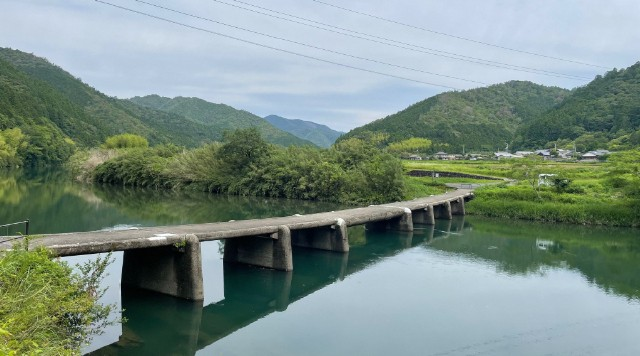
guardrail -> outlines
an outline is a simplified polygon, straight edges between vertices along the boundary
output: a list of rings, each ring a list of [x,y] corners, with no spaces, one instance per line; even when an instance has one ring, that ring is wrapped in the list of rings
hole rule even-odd
[[[24,221],[23,221],[0,225],[0,232],[2,228],[5,228],[6,234],[5,236],[9,236],[9,227],[13,226],[18,225],[24,224],[25,228],[24,236],[30,235],[29,234],[29,228],[30,220],[28,219]],[[21,237],[23,236],[16,236],[9,239],[5,239],[0,241],[0,242],[4,242],[13,240]]]

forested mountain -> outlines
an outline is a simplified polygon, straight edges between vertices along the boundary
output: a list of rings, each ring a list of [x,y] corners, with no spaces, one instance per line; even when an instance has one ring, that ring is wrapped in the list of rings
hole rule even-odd
[[[289,119],[275,115],[270,115],[264,118],[264,119],[276,127],[282,130],[290,133],[298,137],[312,142],[320,147],[330,147],[343,132],[336,131],[324,125],[318,124],[313,122],[296,119]]]
[[[571,96],[558,105],[534,120],[526,124],[519,130],[516,142],[518,146],[527,147],[541,146],[554,141],[561,146],[576,143],[578,150],[583,151],[607,147],[614,150],[631,148],[640,145],[640,61],[630,67],[625,69],[610,71],[603,76],[599,76],[586,86],[574,90]]]
[[[188,147],[193,147],[222,138],[222,129],[207,119],[194,114],[188,117],[165,110],[160,110],[135,104],[131,101],[107,96],[84,83],[59,67],[40,57],[13,49],[0,48],[0,165],[12,165],[21,163],[62,162],[70,155],[74,146],[94,146],[103,142],[106,137],[123,133],[137,134],[148,139],[151,144],[171,143]],[[267,141],[284,145],[297,144],[312,144],[277,129],[259,117],[221,105],[216,117],[217,121],[225,120],[230,123],[229,128],[255,126],[259,127]],[[17,127],[18,131],[2,132]]]
[[[274,126],[262,118],[246,111],[236,109],[228,105],[211,103],[198,98],[177,97],[172,99],[155,95],[150,95],[143,97],[134,97],[129,100],[137,105],[173,114],[177,114],[204,125],[215,131],[214,139],[220,140],[224,131],[231,131],[242,128],[255,127],[260,131],[265,140],[285,146],[296,145],[314,145],[311,142],[297,137]]]
[[[8,49],[0,49],[0,59],[5,61],[0,76],[11,79],[2,83],[3,92],[14,98],[0,107],[0,112],[17,124],[29,119],[39,118],[53,122],[63,133],[81,145],[95,145],[103,141],[106,136],[127,132],[138,134],[147,138],[152,143],[173,142],[177,144],[192,144],[175,135],[176,123],[185,119],[175,116],[169,116],[165,113],[132,107],[130,103],[107,96],[90,87],[63,70],[44,59],[20,51]],[[199,135],[206,128],[188,124],[183,126],[187,133]],[[19,78],[9,73],[19,73]]]
[[[433,142],[434,149],[458,152],[465,146],[466,150],[492,150],[502,148],[512,141],[519,126],[527,123],[561,102],[571,93],[567,90],[555,87],[547,87],[529,82],[513,81],[502,84],[458,92],[449,92],[437,95],[412,105],[406,109],[353,130],[342,136],[339,140],[351,137],[366,137],[375,134],[387,143],[396,142],[413,137],[427,138]]]

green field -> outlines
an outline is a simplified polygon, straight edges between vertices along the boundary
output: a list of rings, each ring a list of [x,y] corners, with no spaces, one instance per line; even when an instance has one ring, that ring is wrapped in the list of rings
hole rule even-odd
[[[467,178],[435,178],[429,177],[415,178],[414,185],[423,184],[433,188],[442,187],[447,183],[477,183],[486,185],[475,190],[476,198],[468,204],[467,212],[471,214],[542,221],[619,226],[640,226],[640,195],[639,154],[636,150],[615,155],[609,162],[557,162],[532,159],[489,161],[404,161],[405,171],[418,170],[445,172],[455,172],[510,179],[509,183]],[[539,184],[539,174],[551,174],[555,175],[548,178],[548,184]]]

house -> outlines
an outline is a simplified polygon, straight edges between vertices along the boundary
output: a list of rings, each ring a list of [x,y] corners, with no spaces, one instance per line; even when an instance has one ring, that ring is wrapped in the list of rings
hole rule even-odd
[[[537,150],[536,149],[535,154],[540,156],[543,157],[544,160],[546,160],[551,158],[551,150],[547,149],[540,149],[542,150]]]
[[[522,157],[532,155],[536,153],[532,151],[517,151],[516,150],[515,155],[522,156]]]
[[[586,161],[595,161],[598,159],[598,155],[592,152],[587,152],[581,156],[581,160]]]
[[[422,157],[418,155],[413,154],[409,156],[409,160],[422,160]]]
[[[522,158],[524,156],[512,154],[508,152],[495,152],[494,155],[497,160],[503,159]]]
[[[440,151],[436,153],[434,155],[436,159],[445,160],[455,160],[456,158],[457,157],[453,154],[449,154],[442,151]]]
[[[600,150],[590,151],[591,152],[598,156],[598,157],[611,154],[611,152],[607,150],[599,149]]]

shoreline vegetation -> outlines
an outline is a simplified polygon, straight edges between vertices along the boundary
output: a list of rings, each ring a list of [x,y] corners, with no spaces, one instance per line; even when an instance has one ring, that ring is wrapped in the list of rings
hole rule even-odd
[[[475,190],[476,198],[468,204],[467,212],[471,214],[547,222],[558,222],[578,224],[640,227],[640,149],[611,154],[607,162],[566,162],[546,161],[537,156],[520,159],[489,161],[402,161],[394,154],[356,137],[344,140],[327,149],[304,147],[283,147],[267,144],[256,129],[243,129],[226,134],[222,143],[213,143],[189,151],[172,145],[149,147],[145,139],[135,135],[120,135],[109,138],[101,148],[78,153],[71,158],[70,165],[78,179],[94,183],[167,189],[187,189],[219,194],[244,195],[339,202],[346,204],[377,204],[439,194],[449,189],[445,183],[477,183],[483,185]],[[468,177],[411,176],[407,173],[414,170],[463,173]],[[549,176],[541,181],[540,174]]]
[[[73,174],[81,180],[102,184],[169,189],[186,189],[218,194],[263,196],[267,197],[338,202],[348,204],[373,204],[405,199],[407,190],[417,194],[429,193],[429,187],[410,181],[406,187],[401,160],[359,139],[346,140],[328,149],[309,147],[283,147],[270,144],[264,141],[257,130],[250,128],[227,133],[222,143],[212,143],[195,149],[187,150],[171,145],[151,147],[143,143],[123,142],[119,145],[105,145],[100,149],[76,154],[69,163]]]

